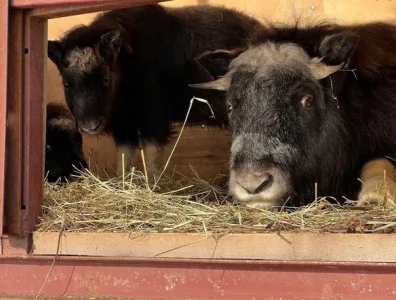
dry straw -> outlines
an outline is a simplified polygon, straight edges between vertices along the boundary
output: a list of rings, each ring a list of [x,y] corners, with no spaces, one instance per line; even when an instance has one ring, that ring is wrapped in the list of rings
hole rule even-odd
[[[122,177],[103,181],[89,171],[81,172],[77,181],[63,186],[45,182],[45,196],[43,206],[43,215],[37,231],[96,232],[124,232],[143,233],[178,232],[226,234],[231,233],[259,233],[284,231],[297,232],[379,232],[393,232],[396,227],[396,211],[379,206],[367,208],[357,208],[350,200],[344,205],[331,204],[324,197],[305,207],[300,208],[280,207],[278,211],[270,211],[239,206],[234,204],[217,182],[207,182],[197,177],[176,179],[172,177],[167,177],[164,172],[169,162],[169,158],[164,169],[154,183],[150,183],[142,173],[133,170],[128,174],[123,173]],[[188,118],[188,114],[172,152],[174,152]],[[189,112],[194,100],[208,103],[203,99],[193,98],[190,103]]]
[[[239,206],[231,201],[222,188],[214,183],[210,183],[196,177],[192,179],[184,177],[176,180],[163,175],[162,180],[156,184],[156,191],[152,190],[154,183],[148,186],[145,176],[139,172],[131,172],[122,178],[103,181],[87,171],[79,175],[79,180],[64,186],[45,183],[45,197],[43,207],[43,216],[38,231],[60,231],[63,223],[66,232],[118,232],[151,233],[155,232],[206,233],[224,234],[229,233],[247,233],[287,231],[296,232],[392,232],[396,224],[396,211],[381,207],[357,208],[351,203],[342,206],[331,204],[325,199],[320,199],[305,207],[299,208],[282,207],[279,211],[269,211]]]

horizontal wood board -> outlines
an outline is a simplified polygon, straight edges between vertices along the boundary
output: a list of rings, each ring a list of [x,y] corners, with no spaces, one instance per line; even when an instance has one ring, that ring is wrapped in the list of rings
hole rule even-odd
[[[231,234],[220,237],[211,235],[197,234],[180,234],[164,233],[140,235],[136,235],[125,233],[63,233],[61,240],[59,255],[93,256],[112,257],[151,257],[172,258],[239,259],[301,261],[352,262],[396,262],[396,234],[332,234],[298,233],[260,234]],[[33,236],[33,255],[55,255],[57,248],[59,233],[53,232],[35,232]]]

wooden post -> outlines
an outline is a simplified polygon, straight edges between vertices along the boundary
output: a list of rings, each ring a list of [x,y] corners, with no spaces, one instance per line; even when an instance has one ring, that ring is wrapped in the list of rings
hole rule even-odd
[[[8,74],[7,118],[6,157],[5,203],[4,201],[5,211],[5,230],[9,235],[21,235],[22,213],[23,209],[21,200],[22,186],[22,112],[23,70],[23,10],[11,10],[9,16],[9,31]]]
[[[45,92],[46,66],[47,49],[46,45],[47,41],[47,20],[41,18],[31,17],[28,12],[24,14],[24,50],[23,65],[24,75],[23,79],[24,83],[23,100],[23,160],[22,193],[22,207],[25,207],[24,213],[23,228],[22,236],[25,236],[34,230],[41,212],[41,205],[43,197],[44,157],[44,140],[46,96]]]
[[[7,98],[7,58],[8,42],[7,38],[8,34],[8,1],[1,1],[0,6],[0,18],[1,22],[0,33],[0,41],[1,39],[0,48],[0,216],[3,216],[4,203],[5,161],[6,137],[6,126]],[[3,232],[3,219],[4,218],[0,217],[0,237]]]

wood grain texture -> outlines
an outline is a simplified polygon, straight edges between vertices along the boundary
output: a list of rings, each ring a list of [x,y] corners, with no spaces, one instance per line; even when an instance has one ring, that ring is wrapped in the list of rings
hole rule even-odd
[[[221,238],[203,234],[174,234],[170,233],[152,234],[134,237],[133,234],[111,233],[66,233],[62,236],[60,254],[65,255],[79,255],[117,257],[150,257],[173,258],[252,259],[292,261],[317,261],[340,262],[396,262],[396,254],[394,247],[396,240],[396,235],[382,234],[375,235],[361,234],[319,234],[297,233],[263,234],[232,234],[226,235]],[[54,255],[56,251],[59,233],[46,233],[36,232],[33,236],[33,255]]]
[[[23,35],[23,11],[19,10],[11,10],[9,17],[10,28],[9,33],[8,79],[7,114],[6,162],[5,185],[5,231],[10,234],[15,235],[21,234],[22,214],[21,202],[22,184],[22,126],[23,108],[22,104],[23,82],[23,50],[24,46]]]

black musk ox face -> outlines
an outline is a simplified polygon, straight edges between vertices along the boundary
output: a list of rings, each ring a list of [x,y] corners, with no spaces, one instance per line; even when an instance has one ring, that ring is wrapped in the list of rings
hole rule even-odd
[[[327,77],[341,68],[342,64],[331,66],[326,65],[318,58],[311,58],[301,47],[290,43],[280,44],[266,43],[243,52],[230,62],[228,74],[215,81],[191,86],[195,87],[222,90],[227,91],[227,103],[232,139],[229,190],[240,201],[250,206],[266,208],[281,206],[298,191],[305,178],[316,178],[315,169],[319,167],[327,152],[331,153],[329,139],[338,133],[340,124],[339,115],[336,102],[328,91],[322,87],[319,81]]]
[[[81,134],[77,130],[73,119],[63,114],[59,114],[54,110],[61,110],[57,106],[51,105],[49,107],[49,111],[56,112],[53,114],[50,113],[47,119],[46,130],[45,170],[45,174],[49,182],[55,182],[59,180],[62,182],[66,180],[71,181],[73,180],[72,175],[77,169],[87,168],[87,164],[84,158],[82,146],[83,143]]]
[[[108,122],[117,93],[118,87],[120,82],[121,70],[119,55],[120,49],[122,45],[121,34],[118,30],[103,34],[99,42],[94,45],[83,47],[75,47],[71,49],[65,49],[60,41],[50,41],[48,44],[48,54],[50,58],[56,65],[62,77],[66,101],[76,120],[80,129],[85,132],[93,135],[102,133]]]
[[[227,99],[230,125],[232,129],[232,140],[230,170],[230,190],[239,200],[254,206],[262,206],[266,207],[282,205],[284,200],[293,195],[295,183],[293,181],[300,173],[304,173],[309,166],[302,163],[312,157],[311,145],[320,140],[323,118],[326,108],[322,91],[318,83],[307,74],[301,71],[286,68],[281,70],[271,67],[261,74],[252,73],[248,70],[241,70],[234,73]]]

